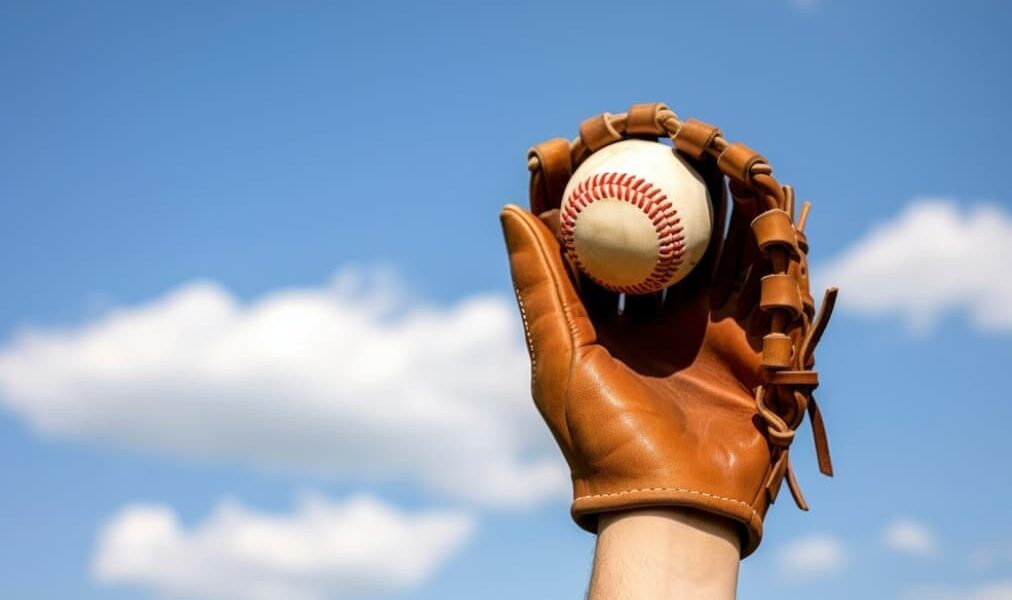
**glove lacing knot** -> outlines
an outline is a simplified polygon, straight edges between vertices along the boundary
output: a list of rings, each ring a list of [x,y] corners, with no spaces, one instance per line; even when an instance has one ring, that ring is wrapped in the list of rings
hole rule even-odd
[[[795,436],[795,431],[803,419],[805,414],[809,416],[820,472],[831,477],[833,472],[827,436],[821,412],[812,391],[818,384],[817,374],[812,368],[814,364],[813,351],[831,316],[837,293],[835,287],[827,291],[819,312],[813,323],[809,327],[806,319],[803,328],[808,330],[794,361],[806,368],[790,371],[776,371],[771,373],[767,384],[757,387],[755,394],[757,408],[766,425],[768,438],[774,449],[774,464],[764,486],[771,502],[775,500],[784,477],[799,509],[808,510],[808,506],[801,491],[789,458],[789,448]],[[788,409],[784,412],[793,416],[791,422],[786,421],[768,402],[773,397],[781,408],[786,404]]]

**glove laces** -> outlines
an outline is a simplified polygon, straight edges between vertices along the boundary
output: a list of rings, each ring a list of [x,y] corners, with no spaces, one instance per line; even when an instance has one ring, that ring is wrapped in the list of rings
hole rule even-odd
[[[762,350],[763,383],[755,389],[755,404],[764,423],[771,450],[772,467],[763,487],[772,504],[785,477],[796,503],[803,511],[808,509],[789,460],[789,448],[806,413],[811,422],[820,472],[831,477],[833,471],[823,419],[812,392],[819,385],[812,354],[829,320],[837,297],[836,287],[827,290],[818,313],[809,291],[807,267],[808,244],[804,229],[811,205],[804,203],[796,222],[794,190],[778,182],[765,158],[744,144],[727,142],[719,128],[694,119],[682,120],[663,103],[633,105],[627,113],[598,115],[581,123],[579,137],[571,141],[559,137],[532,148],[528,154],[528,167],[532,174],[530,196],[535,213],[557,206],[573,168],[595,151],[625,138],[668,136],[679,153],[697,160],[713,161],[721,173],[727,177],[736,206],[756,216],[751,223],[752,235],[771,269],[761,278],[760,308],[768,317],[768,330],[763,337]]]

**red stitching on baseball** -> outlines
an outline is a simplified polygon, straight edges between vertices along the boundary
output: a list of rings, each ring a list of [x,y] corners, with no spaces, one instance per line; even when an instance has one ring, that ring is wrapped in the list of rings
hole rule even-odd
[[[563,212],[561,222],[561,232],[568,259],[583,272],[600,285],[622,293],[647,293],[662,288],[683,262],[685,248],[683,231],[677,211],[663,193],[646,180],[627,173],[606,172],[596,174],[580,182],[571,192],[565,203],[567,207]],[[659,253],[662,257],[672,256],[670,260],[665,262],[658,261],[651,273],[642,282],[624,286],[609,286],[587,272],[575,251],[574,231],[576,218],[581,212],[596,201],[608,198],[614,198],[631,204],[642,210],[654,226],[658,237]]]

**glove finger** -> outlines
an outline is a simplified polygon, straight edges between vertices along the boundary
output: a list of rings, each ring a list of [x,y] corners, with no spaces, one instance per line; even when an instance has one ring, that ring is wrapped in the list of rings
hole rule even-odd
[[[531,174],[530,187],[531,210],[535,214],[539,214],[552,209],[558,209],[561,201],[563,192],[572,172],[573,168],[569,140],[557,138],[545,142],[536,146],[529,151],[528,158],[537,160],[538,166]]]
[[[511,273],[532,354],[533,360],[550,360],[559,354],[555,350],[563,349],[568,351],[595,342],[595,332],[587,312],[574,288],[562,259],[558,242],[547,226],[532,214],[514,205],[507,205],[500,216],[509,255]]]
[[[735,195],[733,208],[719,263],[715,272],[711,298],[712,307],[724,316],[730,316],[737,319],[743,318],[756,299],[758,278],[761,274],[761,263],[762,257],[751,229],[751,223],[758,211],[752,198]]]

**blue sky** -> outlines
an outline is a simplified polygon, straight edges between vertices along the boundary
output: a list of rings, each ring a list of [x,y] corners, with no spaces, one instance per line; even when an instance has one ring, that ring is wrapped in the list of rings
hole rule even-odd
[[[842,306],[819,350],[821,396],[838,474],[834,480],[818,477],[805,431],[795,458],[812,511],[802,515],[785,500],[772,510],[761,550],[743,564],[741,598],[1012,599],[1012,488],[1007,371],[1012,361],[1012,171],[1004,164],[1012,130],[1010,76],[1012,10],[1007,3],[744,0],[712,2],[543,3],[129,2],[0,2],[0,277],[8,282],[0,299],[0,533],[0,585],[8,598],[271,598],[360,598],[577,598],[585,588],[593,540],[570,523],[558,458],[526,397],[526,366],[496,214],[504,203],[526,201],[525,149],[549,137],[574,135],[581,119],[637,102],[664,101],[682,116],[705,119],[768,156],[780,178],[815,204],[809,227],[814,267],[842,288]],[[252,558],[228,554],[234,539],[251,539]],[[337,546],[317,548],[318,531],[328,531]]]

